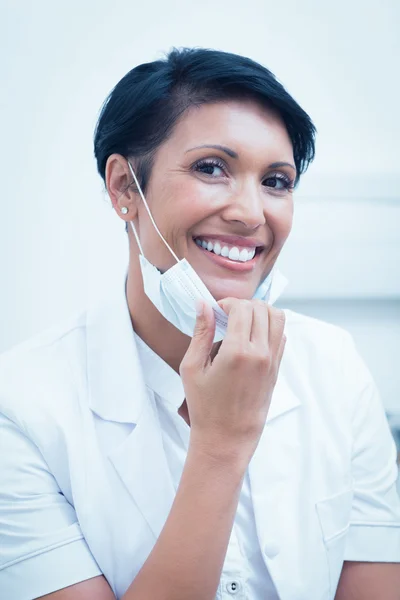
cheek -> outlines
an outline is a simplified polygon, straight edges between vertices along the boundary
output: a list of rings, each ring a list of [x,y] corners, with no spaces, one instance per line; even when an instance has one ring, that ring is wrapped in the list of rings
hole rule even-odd
[[[206,199],[198,196],[190,186],[169,183],[167,188],[156,195],[153,190],[149,200],[149,207],[156,224],[165,239],[171,248],[178,253],[184,255],[186,251],[185,241],[188,233],[195,225],[209,215],[209,205]],[[155,230],[143,205],[139,211],[141,237],[146,257],[161,270],[165,270],[174,264],[174,259]]]
[[[288,201],[281,205],[277,205],[277,207],[272,210],[268,211],[266,215],[267,223],[273,233],[275,241],[275,246],[282,246],[285,242],[291,231],[293,219],[293,201]]]
[[[178,184],[170,188],[163,207],[163,217],[168,224],[169,230],[178,233],[185,232],[202,221],[208,218],[217,211],[224,202],[220,192],[216,186],[208,186],[194,179]]]

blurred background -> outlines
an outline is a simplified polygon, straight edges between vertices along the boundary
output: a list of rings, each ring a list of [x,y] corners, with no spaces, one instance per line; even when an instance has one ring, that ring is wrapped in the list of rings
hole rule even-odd
[[[103,0],[70,1],[44,0],[11,2],[3,0],[0,5],[1,85],[1,157],[0,286],[0,352],[69,316],[86,304],[88,288],[104,294],[125,263],[127,247],[123,224],[114,213],[95,168],[92,145],[93,132],[101,104],[117,81],[138,63],[154,60],[174,46],[205,46],[246,55],[268,66],[313,119],[318,129],[316,158],[295,194],[295,226],[278,263],[290,282],[278,305],[341,325],[350,331],[377,382],[393,426],[400,423],[400,171],[399,162],[400,108],[400,3],[396,0],[338,0],[331,2],[285,0],[281,3],[264,0],[203,2]]]

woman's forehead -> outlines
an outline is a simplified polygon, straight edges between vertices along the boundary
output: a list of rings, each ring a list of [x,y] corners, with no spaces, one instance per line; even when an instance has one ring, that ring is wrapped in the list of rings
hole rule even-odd
[[[254,101],[244,100],[228,101],[205,104],[188,109],[176,124],[173,132],[166,144],[170,150],[177,149],[185,153],[196,147],[204,146],[221,145],[228,147],[239,155],[245,153],[256,154],[270,152],[272,148],[278,150],[288,158],[292,158],[292,144],[283,120],[279,113]]]

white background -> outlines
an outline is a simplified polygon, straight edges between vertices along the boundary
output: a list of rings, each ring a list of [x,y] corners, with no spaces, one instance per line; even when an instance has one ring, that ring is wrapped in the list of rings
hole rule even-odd
[[[320,1],[218,0],[153,2],[88,0],[42,0],[0,3],[1,119],[0,322],[0,352],[53,324],[85,305],[88,278],[99,294],[110,285],[127,252],[123,226],[111,209],[93,159],[92,136],[99,110],[109,91],[126,72],[139,63],[154,60],[174,46],[204,46],[248,55],[269,67],[314,120],[318,130],[316,160],[302,180],[295,202],[295,225],[279,264],[291,282],[280,304],[343,325],[352,332],[379,385],[387,409],[400,413],[400,215],[399,120],[400,4],[397,0]]]

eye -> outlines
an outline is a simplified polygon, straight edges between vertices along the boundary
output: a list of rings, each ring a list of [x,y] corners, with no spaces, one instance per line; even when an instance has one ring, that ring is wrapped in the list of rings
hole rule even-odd
[[[277,173],[267,177],[263,181],[263,185],[270,188],[281,191],[284,190],[289,190],[293,189],[293,185],[294,183],[292,179],[288,175],[281,173]]]
[[[208,159],[199,161],[193,166],[193,170],[204,174],[208,176],[217,178],[225,175],[226,174],[225,170],[225,166],[223,162],[217,159]]]

